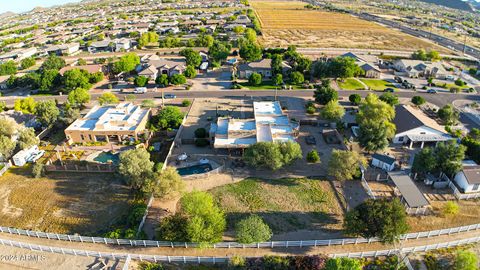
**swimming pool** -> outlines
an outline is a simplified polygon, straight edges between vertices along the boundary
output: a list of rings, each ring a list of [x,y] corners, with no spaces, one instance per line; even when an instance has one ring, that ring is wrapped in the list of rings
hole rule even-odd
[[[119,153],[115,154],[109,151],[110,152],[102,152],[93,159],[95,161],[101,163],[108,163],[112,162],[114,164],[118,164],[119,162]]]
[[[200,164],[187,167],[179,168],[177,168],[178,173],[182,176],[184,176],[196,174],[200,174],[208,172],[212,170],[213,169],[211,165],[212,164],[206,163],[208,164]]]

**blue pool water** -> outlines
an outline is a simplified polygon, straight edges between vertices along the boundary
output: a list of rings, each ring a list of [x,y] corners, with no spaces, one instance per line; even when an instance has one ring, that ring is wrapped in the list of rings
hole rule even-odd
[[[111,152],[103,152],[98,155],[98,156],[94,158],[94,161],[101,163],[107,163],[111,162],[114,164],[118,164],[119,162],[119,153],[115,154]]]
[[[178,173],[182,176],[205,173],[210,171],[213,169],[211,165],[212,164],[206,163],[208,164],[202,164],[190,166],[189,167],[177,168]]]

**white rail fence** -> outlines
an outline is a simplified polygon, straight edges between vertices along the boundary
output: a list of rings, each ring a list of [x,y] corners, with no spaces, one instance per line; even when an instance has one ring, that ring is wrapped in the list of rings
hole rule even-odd
[[[81,250],[64,248],[38,245],[8,240],[0,239],[0,245],[15,247],[35,251],[67,255],[91,257],[104,258],[115,260],[122,260],[130,262],[129,260],[134,260],[156,262],[198,263],[227,263],[230,258],[228,257],[205,257],[183,256],[146,255],[141,254],[111,253],[87,250]],[[339,257],[360,258],[395,255],[403,253],[406,254],[418,252],[424,252],[432,250],[476,243],[480,242],[480,237],[474,237],[460,240],[423,246],[410,247],[406,248],[352,253],[330,254],[327,256],[335,258]]]
[[[25,230],[7,227],[0,227],[0,232],[39,238],[45,238],[55,240],[74,242],[79,242],[116,245],[123,245],[147,247],[160,247],[183,248],[195,248],[199,247],[199,243],[144,240],[116,239],[108,238],[73,235],[59,234]],[[212,248],[251,248],[302,247],[342,245],[356,244],[377,242],[380,240],[376,238],[364,239],[366,238],[346,238],[344,239],[312,240],[282,241],[263,242],[248,244],[243,244],[235,242],[223,242],[212,244]],[[466,226],[430,231],[405,234],[401,236],[401,240],[425,238],[471,231],[480,230],[480,223]]]
[[[455,197],[459,200],[464,200],[480,198],[480,192],[474,193],[464,193],[460,192],[453,182],[449,180],[449,182],[448,186],[453,190],[454,194]]]

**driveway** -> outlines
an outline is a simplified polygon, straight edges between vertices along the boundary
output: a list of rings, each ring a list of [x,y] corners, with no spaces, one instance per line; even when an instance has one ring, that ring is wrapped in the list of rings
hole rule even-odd
[[[212,71],[205,74],[200,74],[194,79],[192,81],[193,84],[191,90],[200,91],[207,90],[211,91],[220,90],[229,90],[231,87],[231,72],[227,71]]]

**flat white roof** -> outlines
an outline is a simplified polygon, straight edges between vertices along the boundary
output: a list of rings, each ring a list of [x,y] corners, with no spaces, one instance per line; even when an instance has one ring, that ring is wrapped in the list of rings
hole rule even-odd
[[[140,123],[147,115],[149,111],[148,109],[144,109],[140,106],[129,103],[122,103],[117,105],[103,106],[95,106],[82,118],[78,119],[71,124],[66,130],[93,131],[116,131],[135,130]]]

